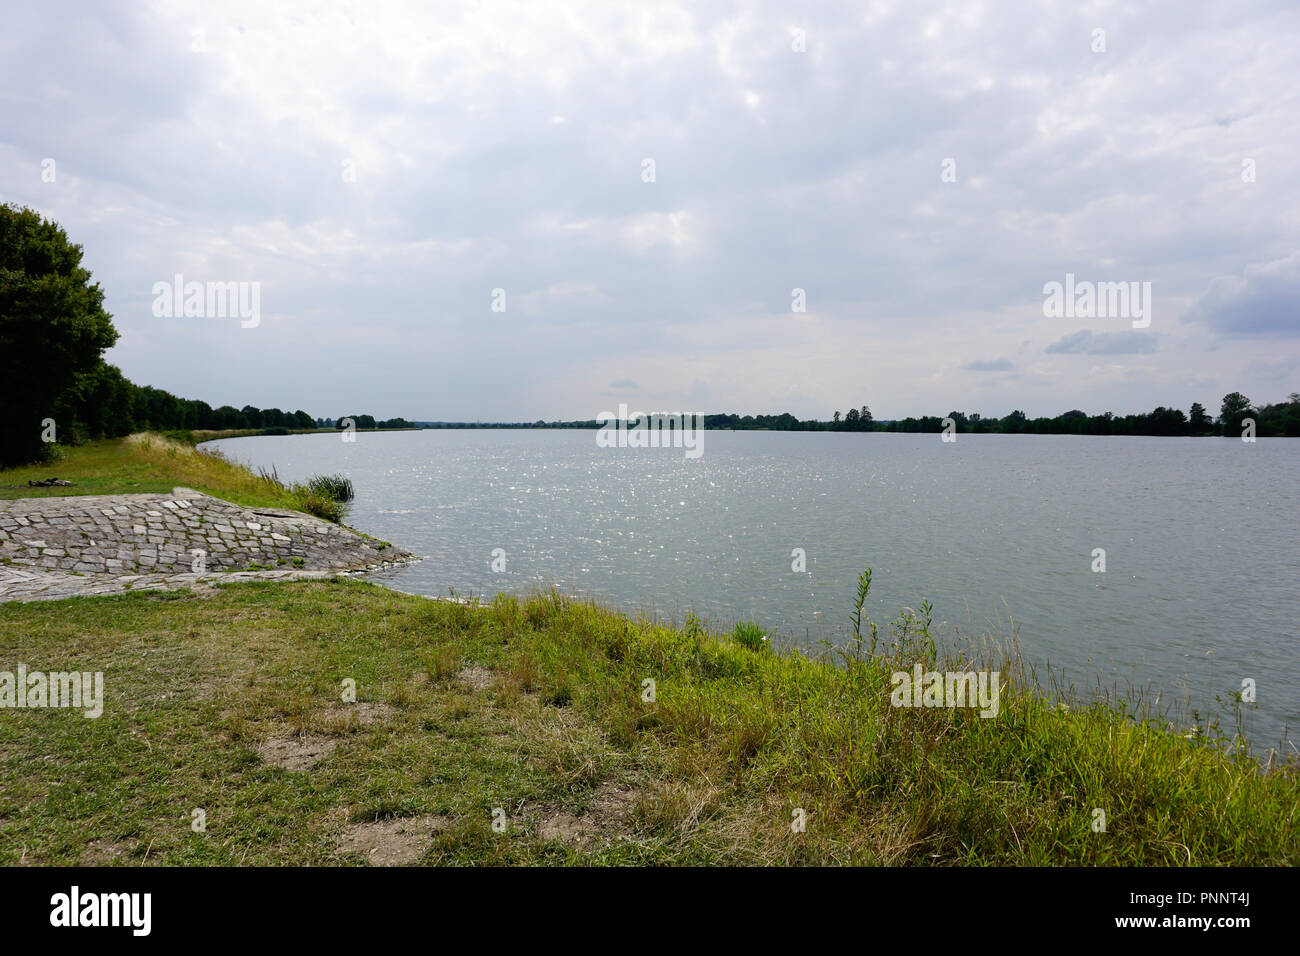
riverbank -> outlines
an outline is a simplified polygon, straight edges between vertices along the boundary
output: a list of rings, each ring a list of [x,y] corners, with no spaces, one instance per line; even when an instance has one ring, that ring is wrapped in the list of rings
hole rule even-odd
[[[77,446],[59,446],[51,462],[0,470],[0,499],[86,495],[149,494],[169,493],[175,486],[184,486],[245,506],[302,510],[306,503],[302,494],[279,482],[228,461],[219,455],[150,432],[121,438],[100,440]],[[69,486],[30,487],[28,481],[42,481],[52,477],[72,482]]]
[[[409,552],[303,511],[341,516],[342,506],[315,491],[252,473],[215,455],[150,434],[66,451],[57,477],[69,484],[30,489],[6,480],[14,472],[0,472],[0,484],[12,497],[0,500],[0,600],[48,600],[140,590],[188,588],[234,576],[234,580],[317,578],[333,574],[371,570],[413,560]],[[209,488],[247,505],[179,485],[161,493],[88,494],[87,490],[148,487],[165,477],[199,479]]]
[[[714,633],[693,618],[676,627],[553,595],[499,597],[487,606],[423,599],[348,579],[240,584],[0,606],[0,670],[102,672],[103,715],[26,708],[0,711],[0,864],[100,863],[205,865],[399,863],[523,864],[1294,865],[1300,861],[1296,765],[1265,767],[1244,754],[1097,706],[1051,707],[1015,674],[1015,661],[961,661],[960,670],[997,668],[1005,682],[994,718],[971,708],[893,706],[893,674],[921,663],[943,669],[919,640],[883,657],[815,659]],[[81,473],[103,485],[154,480],[133,465],[123,475]]]
[[[0,658],[9,667],[103,672],[103,715],[13,709],[0,720],[0,863],[250,864],[309,865],[371,863],[1293,865],[1298,862],[1296,777],[1097,708],[1054,710],[1013,686],[1003,690],[996,719],[963,709],[891,707],[889,661],[851,667],[745,647],[694,628],[672,628],[555,596],[499,597],[486,608],[403,595],[361,582],[335,581],[222,585],[213,590],[0,605]]]

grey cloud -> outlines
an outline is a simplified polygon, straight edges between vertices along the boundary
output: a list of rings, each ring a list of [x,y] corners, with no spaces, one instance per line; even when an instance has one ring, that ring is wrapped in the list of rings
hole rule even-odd
[[[1280,357],[1246,339],[1247,328],[1294,334],[1265,304],[1292,286],[1242,269],[1242,262],[1271,263],[1300,220],[1300,109],[1291,94],[1300,66],[1300,9],[1284,0],[1243,0],[1229,10],[1162,0],[1108,16],[1108,53],[1090,53],[1092,20],[1067,1],[958,7],[936,2],[811,7],[800,15],[772,2],[657,3],[649,13],[596,3],[369,6],[230,0],[208,17],[178,8],[48,1],[7,10],[0,38],[0,198],[47,210],[81,243],[123,337],[108,356],[132,379],[208,401],[427,418],[583,418],[618,367],[665,406],[820,415],[859,390],[865,355],[873,362],[871,409],[882,419],[970,405],[972,385],[986,406],[1023,407],[1038,388],[1046,415],[1085,401],[1095,387],[1046,363],[1031,375],[961,376],[936,388],[906,364],[928,343],[943,342],[959,368],[992,371],[1044,328],[1025,292],[1066,273],[1148,279],[1172,302],[1205,296],[1206,324],[1259,353],[1234,356],[1233,370]],[[151,319],[148,289],[178,272],[200,279],[262,281],[264,321],[256,331]],[[1226,366],[1197,328],[1162,326],[1156,372],[1122,397],[1134,410],[1194,400],[1169,383],[1219,373]],[[1155,340],[1101,332],[1049,346],[1058,354],[1152,352]],[[754,332],[765,317],[789,317],[791,288],[805,288],[810,311],[788,336]],[[1239,182],[1242,156],[1260,157],[1258,183]],[[1206,287],[1206,277],[1239,273],[1243,288]],[[58,183],[40,182],[40,159],[58,159]],[[506,288],[508,312],[490,312],[489,294]],[[807,53],[790,50],[793,26],[806,30]],[[656,159],[656,182],[640,180],[642,158]],[[205,28],[205,52],[190,49],[194,26]],[[940,181],[946,157],[956,159],[956,182]],[[342,160],[354,160],[355,183],[339,176]],[[1251,392],[1251,372],[1229,386]]]
[[[1000,358],[992,360],[977,360],[967,363],[963,368],[969,371],[982,372],[1008,371],[1014,368],[1013,362],[1006,358]]]
[[[1260,264],[1246,266],[1241,275],[1219,276],[1185,314],[1185,320],[1203,322],[1216,332],[1226,336],[1267,336],[1290,337],[1300,336],[1300,250],[1289,256]]]
[[[1055,354],[1117,355],[1130,354],[1148,354],[1156,351],[1156,340],[1152,333],[1136,331],[1094,333],[1090,330],[1080,330],[1063,337],[1045,348],[1046,353]]]

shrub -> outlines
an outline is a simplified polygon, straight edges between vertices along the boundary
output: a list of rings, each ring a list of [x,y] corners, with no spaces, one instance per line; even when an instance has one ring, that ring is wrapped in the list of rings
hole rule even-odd
[[[301,511],[334,523],[340,523],[346,514],[346,507],[343,503],[325,495],[312,491],[302,486],[295,486],[294,491],[299,494],[298,507]]]
[[[345,502],[354,499],[354,489],[350,478],[340,474],[333,475],[320,475],[314,476],[308,480],[307,485],[310,491],[330,498],[338,502]]]
[[[751,650],[757,651],[765,648],[770,635],[762,627],[758,622],[751,620],[743,622],[737,622],[733,628],[732,637],[736,642]]]

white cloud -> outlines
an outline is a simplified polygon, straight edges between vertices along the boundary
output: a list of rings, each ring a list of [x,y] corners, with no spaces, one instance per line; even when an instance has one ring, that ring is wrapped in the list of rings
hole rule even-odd
[[[1300,221],[1300,105],[1290,93],[1300,66],[1300,9],[1272,0],[1201,9],[1166,0],[1135,8],[923,2],[811,8],[797,16],[779,2],[628,5],[595,2],[375,3],[76,5],[56,1],[9,10],[0,44],[0,196],[53,214],[82,245],[124,336],[110,356],[130,378],[210,401],[300,407],[324,416],[364,405],[380,415],[529,419],[589,415],[611,382],[626,377],[667,408],[707,398],[710,409],[823,416],[853,400],[882,417],[936,413],[980,401],[986,414],[1214,403],[1204,387],[1275,392],[1299,355],[1294,222]],[[1041,286],[1066,274],[1154,283],[1158,344],[1098,328],[1077,341],[1041,317]],[[268,319],[257,331],[156,323],[148,313],[148,287],[178,271],[204,278],[262,280]],[[1085,376],[1067,352],[1114,356],[1143,349],[1143,366],[1099,366]],[[495,318],[486,305],[492,288],[507,288],[511,311]],[[1105,21],[1108,52],[1090,52],[1091,29]],[[809,312],[789,313],[791,288],[807,289]],[[58,160],[57,182],[40,181],[42,158]],[[957,159],[957,182],[940,181],[944,158]],[[641,182],[641,160],[656,159],[656,182]],[[806,31],[807,53],[791,51],[793,29]],[[1256,181],[1241,180],[1243,157],[1257,161]],[[385,374],[333,375],[352,365]],[[1099,396],[1097,378],[1124,386]],[[995,366],[997,374],[950,374]]]

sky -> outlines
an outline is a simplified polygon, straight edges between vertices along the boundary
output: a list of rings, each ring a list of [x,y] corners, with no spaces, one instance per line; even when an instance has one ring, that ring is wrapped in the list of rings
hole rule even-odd
[[[1266,404],[1300,389],[1300,6],[1292,2],[871,2],[828,3],[524,2],[5,2],[0,40],[0,201],[29,206],[58,221],[83,249],[121,338],[106,356],[133,381],[218,404],[463,422],[591,419],[604,410],[782,413],[817,419],[867,404],[878,419],[973,410],[987,415],[1131,412],[1202,402],[1214,412],[1230,390]],[[159,286],[242,282],[259,293],[256,323],[217,314],[159,316]],[[1094,303],[1052,311],[1047,287],[1122,282],[1137,295],[1119,315]]]

